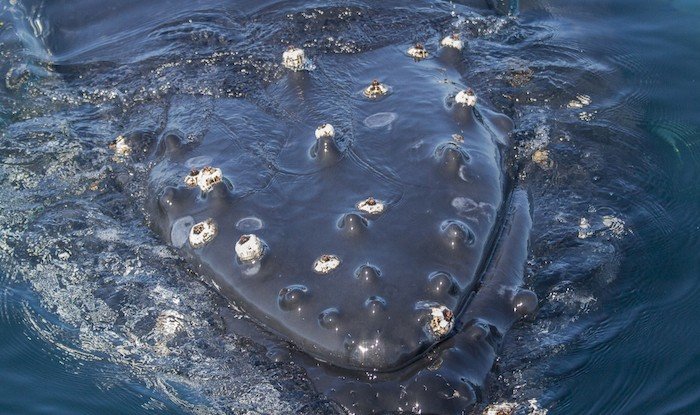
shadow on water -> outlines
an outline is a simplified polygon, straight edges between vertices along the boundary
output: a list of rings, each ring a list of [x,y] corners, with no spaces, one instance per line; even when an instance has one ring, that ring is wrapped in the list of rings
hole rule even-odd
[[[490,402],[515,402],[525,414],[544,407],[552,414],[698,413],[698,323],[694,320],[698,283],[698,117],[696,68],[698,44],[697,8],[687,1],[555,3],[523,0],[513,17],[492,12],[501,2],[421,2],[417,3],[311,2],[124,1],[118,7],[90,0],[4,3],[0,20],[4,82],[0,87],[0,275],[2,286],[0,413],[341,413],[340,408],[318,392],[300,367],[286,362],[286,352],[273,335],[261,336],[246,314],[208,288],[177,254],[146,227],[142,208],[150,197],[146,178],[153,165],[144,153],[166,127],[194,142],[222,123],[218,100],[245,101],[270,119],[312,126],[323,111],[307,114],[276,100],[279,81],[288,75],[278,62],[287,44],[302,45],[316,62],[346,62],[314,72],[323,86],[349,96],[357,91],[337,79],[357,80],[350,65],[383,48],[399,51],[419,41],[440,58],[437,44],[444,35],[457,30],[468,43],[457,59],[454,72],[435,77],[453,80],[455,89],[469,84],[494,108],[515,120],[513,170],[529,192],[533,211],[533,230],[525,284],[539,295],[539,312],[516,325],[505,337],[476,413]],[[122,134],[134,143],[132,154],[119,159],[108,145]],[[227,123],[254,124],[257,116],[231,110]],[[241,147],[233,141],[229,147],[265,158],[274,148]],[[372,116],[347,109],[335,112],[362,125]],[[304,173],[300,167],[269,157],[274,168]],[[458,205],[467,212],[476,206],[461,198]],[[400,113],[385,130],[402,121]]]

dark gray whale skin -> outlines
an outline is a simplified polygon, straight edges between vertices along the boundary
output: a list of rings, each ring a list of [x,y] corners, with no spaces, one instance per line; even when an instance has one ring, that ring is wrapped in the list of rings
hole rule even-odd
[[[295,359],[302,363],[317,387],[352,413],[409,412],[455,414],[469,410],[479,399],[479,389],[491,369],[499,340],[516,319],[534,310],[537,300],[531,292],[520,289],[531,221],[526,193],[514,187],[506,166],[512,120],[489,109],[483,99],[474,109],[454,103],[454,95],[465,86],[449,80],[460,76],[451,66],[454,56],[446,53],[417,63],[393,46],[358,55],[323,57],[345,72],[327,72],[319,59],[315,72],[294,72],[266,89],[256,104],[243,100],[219,99],[209,133],[193,142],[173,131],[162,135],[148,183],[153,195],[147,210],[155,229],[180,252],[217,291],[243,308],[250,316],[296,346]],[[221,168],[226,179],[209,193],[186,187],[182,181],[189,170],[207,165]],[[253,232],[266,242],[264,258],[252,267],[238,262],[233,246],[241,235]],[[212,217],[219,231],[211,242],[197,250],[181,240],[192,224]],[[446,337],[436,337],[429,332],[430,306],[443,305],[456,312],[455,327]],[[324,276],[313,272],[312,263],[323,254],[336,254],[342,261],[339,268]],[[379,216],[357,211],[356,203],[370,196],[385,202],[388,208]],[[361,91],[375,77],[391,87],[388,96],[366,99]],[[390,125],[378,126],[364,121],[368,115],[389,112],[397,117]],[[325,122],[335,125],[335,139],[316,140],[313,130]],[[317,88],[318,79],[334,78],[337,89]],[[266,110],[265,101],[278,103],[282,111]]]

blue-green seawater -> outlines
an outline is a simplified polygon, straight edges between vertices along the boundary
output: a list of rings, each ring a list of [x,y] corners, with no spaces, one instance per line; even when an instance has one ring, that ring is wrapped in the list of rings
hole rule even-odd
[[[0,95],[0,414],[235,413],[333,413],[297,370],[271,362],[265,349],[224,324],[222,314],[245,318],[240,310],[220,311],[228,306],[184,268],[183,262],[146,228],[140,209],[146,162],[114,162],[108,143],[124,131],[155,131],[164,118],[178,121],[186,134],[197,135],[210,115],[206,99],[264,97],[264,86],[284,76],[278,62],[287,43],[303,44],[317,60],[329,53],[355,53],[383,47],[404,47],[413,41],[436,42],[443,34],[459,30],[467,40],[465,80],[515,120],[517,157],[527,161],[522,180],[530,186],[534,223],[526,285],[539,295],[540,312],[520,323],[505,338],[480,408],[492,402],[515,402],[524,414],[536,407],[550,414],[700,414],[700,321],[697,310],[700,293],[700,85],[700,3],[688,0],[526,1],[496,10],[480,2],[307,2],[127,1],[107,3],[86,0],[34,2],[0,2],[0,67],[5,80]],[[194,97],[203,105],[168,113],[169,104]],[[535,149],[547,151],[549,161],[532,162]],[[171,331],[167,322],[181,324]]]

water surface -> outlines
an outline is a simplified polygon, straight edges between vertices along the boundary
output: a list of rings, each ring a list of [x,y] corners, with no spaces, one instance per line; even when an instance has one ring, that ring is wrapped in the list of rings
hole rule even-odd
[[[700,412],[697,314],[699,230],[698,145],[700,124],[696,62],[700,61],[700,9],[693,1],[602,1],[574,2],[520,1],[518,15],[506,16],[478,2],[418,2],[409,7],[401,2],[308,2],[124,1],[119,7],[84,1],[2,3],[0,34],[5,82],[0,91],[0,272],[2,283],[0,413],[339,413],[339,409],[316,391],[299,367],[276,362],[276,351],[249,340],[244,314],[203,285],[179,257],[148,229],[138,205],[146,198],[144,175],[150,167],[137,157],[115,161],[108,144],[121,134],[142,132],[146,140],[167,122],[193,138],[207,131],[215,98],[240,98],[276,110],[281,106],[268,100],[265,87],[286,76],[278,61],[287,44],[303,45],[315,60],[330,54],[357,54],[386,47],[404,48],[418,40],[436,50],[436,39],[456,29],[468,38],[460,80],[515,120],[516,151],[534,208],[534,227],[526,283],[540,297],[540,311],[507,334],[482,402],[506,402],[545,408],[552,414],[691,414]],[[386,116],[368,120],[374,127],[386,129],[403,120]]]

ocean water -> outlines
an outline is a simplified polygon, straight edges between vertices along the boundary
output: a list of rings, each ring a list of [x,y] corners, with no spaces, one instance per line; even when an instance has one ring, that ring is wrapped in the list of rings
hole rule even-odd
[[[577,414],[700,414],[700,323],[695,319],[700,274],[700,190],[696,178],[700,172],[700,113],[697,63],[700,59],[700,5],[692,1],[599,1],[441,2],[437,1],[401,2],[169,1],[105,3],[93,0],[0,2],[0,74],[0,222],[0,414],[195,413],[273,414],[342,412],[315,389],[298,366],[275,362],[272,352],[249,338],[239,322],[247,316],[217,296],[145,224],[142,209],[148,163],[136,157],[116,161],[108,144],[121,134],[140,132],[146,138],[167,122],[193,138],[205,131],[217,98],[247,99],[273,109],[264,89],[287,75],[278,63],[287,44],[303,45],[315,61],[332,54],[356,55],[384,48],[404,48],[419,40],[435,50],[438,39],[456,30],[469,44],[463,56],[462,81],[514,120],[513,150],[533,207],[533,230],[525,284],[539,296],[539,312],[514,326],[504,340],[476,414],[490,403],[514,402],[522,413]]]

